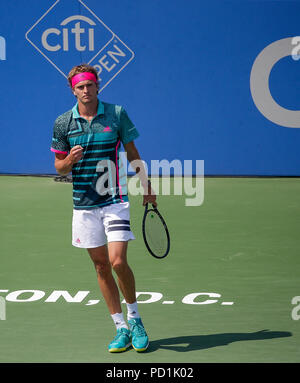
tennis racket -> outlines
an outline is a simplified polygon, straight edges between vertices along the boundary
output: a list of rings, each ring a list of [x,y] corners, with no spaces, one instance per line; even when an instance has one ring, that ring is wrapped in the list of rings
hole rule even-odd
[[[168,229],[165,221],[159,212],[157,208],[152,205],[152,208],[148,209],[148,202],[145,206],[145,210],[142,225],[143,236],[146,247],[149,252],[153,257],[161,259],[167,256],[169,252],[170,248],[170,238]]]

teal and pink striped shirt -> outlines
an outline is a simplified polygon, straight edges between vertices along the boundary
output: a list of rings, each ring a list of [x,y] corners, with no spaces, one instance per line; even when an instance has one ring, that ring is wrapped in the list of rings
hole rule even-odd
[[[121,143],[124,145],[136,139],[139,135],[135,127],[122,106],[106,103],[99,100],[97,114],[90,122],[81,117],[78,112],[78,103],[73,108],[73,109],[59,116],[56,120],[54,125],[51,149],[53,152],[68,154],[71,148],[80,144],[83,148],[83,158],[72,167],[73,191],[73,205],[75,209],[91,209],[100,207],[115,203],[124,202],[128,201],[126,173],[125,169],[120,160],[119,155]]]

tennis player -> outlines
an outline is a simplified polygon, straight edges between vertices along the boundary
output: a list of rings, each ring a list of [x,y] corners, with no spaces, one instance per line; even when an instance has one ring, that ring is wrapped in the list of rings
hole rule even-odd
[[[77,102],[73,108],[57,118],[55,122],[51,149],[55,154],[55,168],[60,175],[68,175],[72,170],[73,189],[72,245],[76,247],[85,248],[94,264],[100,289],[116,327],[117,334],[108,347],[109,352],[123,352],[132,345],[137,352],[143,352],[148,348],[149,340],[138,310],[134,275],[127,261],[128,241],[135,239],[130,227],[130,207],[126,187],[126,175],[119,162],[120,142],[124,146],[129,161],[139,177],[144,190],[143,205],[150,202],[156,206],[156,197],[147,178],[144,167],[134,141],[140,135],[122,106],[103,102],[98,99],[99,83],[97,72],[92,66],[82,64],[72,68],[68,77],[69,84]],[[127,309],[127,323],[122,312],[119,289],[125,298]],[[112,270],[116,276],[116,282]]]

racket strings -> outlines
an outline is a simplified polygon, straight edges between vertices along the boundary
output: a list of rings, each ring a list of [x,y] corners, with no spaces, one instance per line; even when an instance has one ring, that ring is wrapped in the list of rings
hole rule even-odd
[[[159,256],[163,256],[167,252],[168,246],[168,240],[165,228],[159,216],[155,212],[151,211],[146,215],[145,226],[145,235],[149,246],[154,253]]]

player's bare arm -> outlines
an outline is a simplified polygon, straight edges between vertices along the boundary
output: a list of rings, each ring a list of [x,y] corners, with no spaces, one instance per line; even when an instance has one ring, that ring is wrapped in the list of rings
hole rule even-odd
[[[127,153],[127,158],[133,168],[138,176],[144,189],[143,205],[146,205],[146,203],[150,203],[157,207],[156,196],[154,191],[148,181],[148,176],[147,176],[143,162],[140,157],[138,150],[135,145],[134,140],[124,145],[125,150]]]
[[[79,145],[73,147],[68,155],[63,153],[55,153],[55,167],[57,171],[60,175],[64,176],[70,173],[74,164],[81,160],[83,155],[83,148]]]

